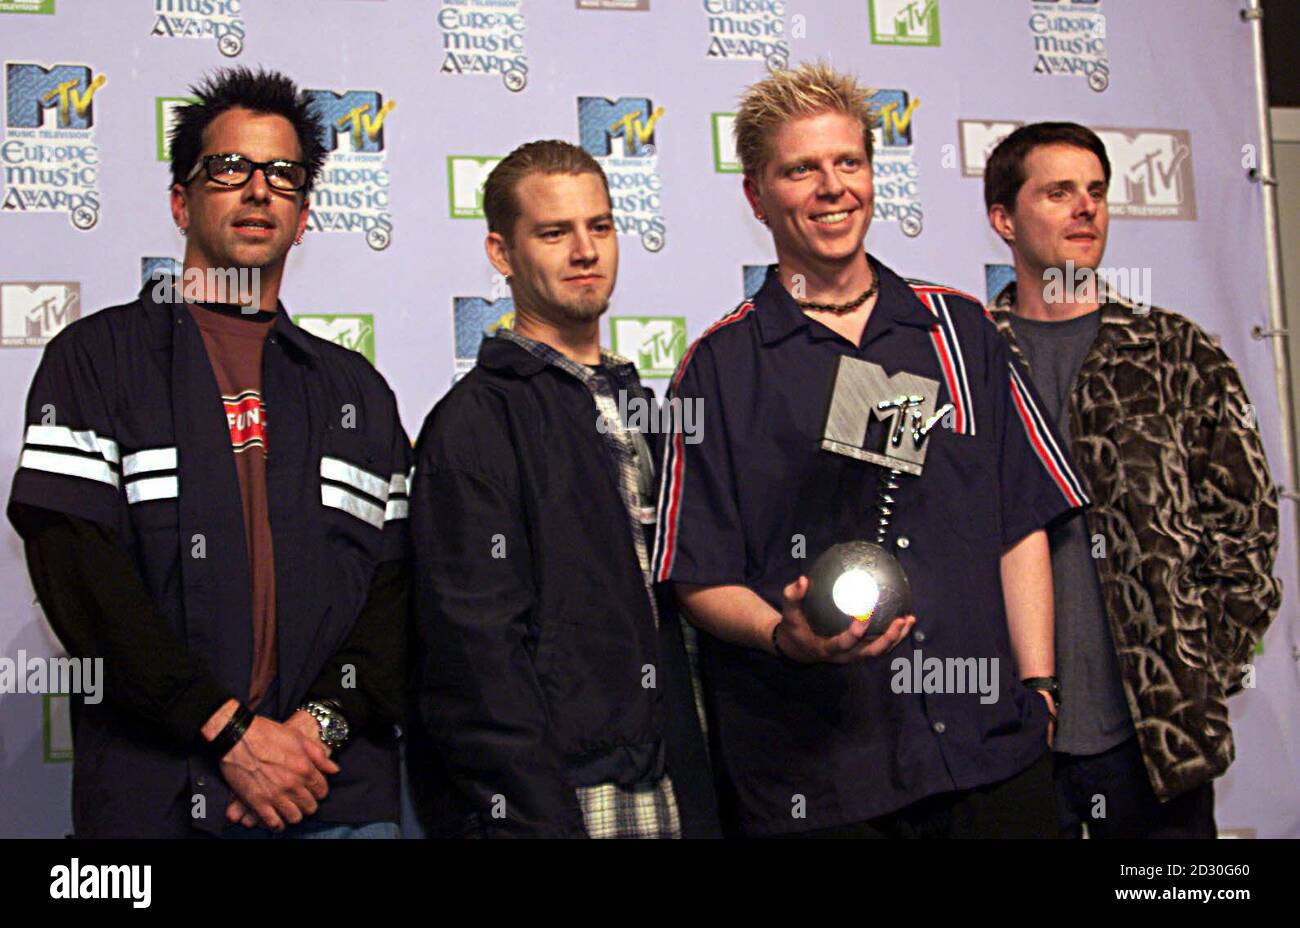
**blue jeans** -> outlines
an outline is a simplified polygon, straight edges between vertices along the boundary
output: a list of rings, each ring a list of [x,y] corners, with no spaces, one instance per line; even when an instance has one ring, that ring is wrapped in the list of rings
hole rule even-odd
[[[275,833],[263,827],[246,828],[242,825],[228,825],[222,833],[221,838],[244,839],[254,838],[293,839],[393,839],[400,838],[399,824],[392,822],[373,822],[362,824],[345,824],[305,821],[295,825],[288,825],[283,832]]]

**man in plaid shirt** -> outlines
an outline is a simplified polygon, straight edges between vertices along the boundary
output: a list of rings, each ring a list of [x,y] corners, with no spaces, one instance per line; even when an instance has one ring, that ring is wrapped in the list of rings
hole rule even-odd
[[[422,791],[440,805],[436,817],[450,833],[511,836],[669,837],[716,835],[716,812],[680,623],[667,600],[658,599],[650,578],[649,547],[655,523],[654,436],[628,426],[647,419],[651,401],[630,362],[599,348],[599,321],[609,302],[617,274],[617,236],[604,172],[587,152],[563,141],[523,145],[494,168],[484,190],[488,257],[512,287],[515,325],[483,340],[476,367],[439,402],[426,421],[417,445],[411,516],[418,568],[417,615],[424,651],[419,702],[446,781]]]

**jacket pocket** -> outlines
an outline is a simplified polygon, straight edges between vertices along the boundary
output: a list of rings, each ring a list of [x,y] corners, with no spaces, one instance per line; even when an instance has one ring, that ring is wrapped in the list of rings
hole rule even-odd
[[[1133,532],[1136,547],[1132,567],[1137,580],[1149,598],[1161,653],[1186,671],[1170,666],[1184,697],[1204,699],[1207,674],[1215,673],[1208,647],[1207,601],[1192,569],[1201,530],[1186,465],[1187,455],[1180,435],[1168,415],[1138,415],[1116,419],[1108,436],[1115,444],[1118,466],[1115,482],[1120,489],[1119,500]]]
[[[1194,553],[1199,533],[1195,501],[1187,469],[1188,454],[1182,437],[1168,416],[1161,414],[1121,416],[1111,423],[1106,436],[1115,444],[1118,472],[1114,478],[1122,488],[1122,496],[1140,535],[1167,538],[1179,545],[1188,558]]]
[[[614,744],[626,744],[643,738],[656,688],[662,683],[652,657],[641,654],[634,640],[614,622],[574,622],[557,619],[544,632],[539,645],[537,671],[561,748],[566,754],[584,753]],[[647,681],[647,674],[653,672],[655,679]]]

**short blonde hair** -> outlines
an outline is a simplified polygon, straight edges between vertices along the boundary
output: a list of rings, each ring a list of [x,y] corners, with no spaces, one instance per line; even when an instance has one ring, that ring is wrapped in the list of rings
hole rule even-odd
[[[748,87],[742,97],[733,128],[737,152],[745,175],[756,178],[760,176],[771,157],[769,138],[773,132],[790,120],[830,112],[838,112],[858,119],[862,126],[864,144],[868,162],[873,158],[872,129],[876,121],[876,114],[867,100],[874,91],[863,86],[854,75],[835,71],[829,64],[819,61],[801,65],[797,69],[772,71],[767,78]]]

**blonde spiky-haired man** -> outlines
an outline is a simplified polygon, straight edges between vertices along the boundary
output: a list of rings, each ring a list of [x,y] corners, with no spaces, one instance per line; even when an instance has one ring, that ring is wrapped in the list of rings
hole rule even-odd
[[[772,74],[744,94],[735,126],[748,203],[771,232],[777,259],[758,293],[715,324],[688,351],[673,380],[674,395],[704,411],[696,443],[676,434],[667,449],[653,567],[657,581],[670,582],[701,634],[701,668],[711,692],[719,762],[732,791],[733,826],[746,835],[1049,836],[1056,821],[1047,738],[1055,707],[1052,592],[1045,524],[1085,502],[1077,480],[1020,372],[977,301],[950,288],[906,281],[863,249],[873,209],[870,93],[852,77],[819,63]],[[909,574],[914,615],[899,616],[876,638],[860,620],[837,635],[819,636],[805,615],[809,560],[837,542],[879,540]],[[823,441],[831,400],[867,429],[857,448]],[[833,391],[838,371],[872,380],[882,395],[858,399]],[[924,463],[916,476],[870,463],[863,455],[920,457]],[[877,405],[902,402],[895,415]]]

